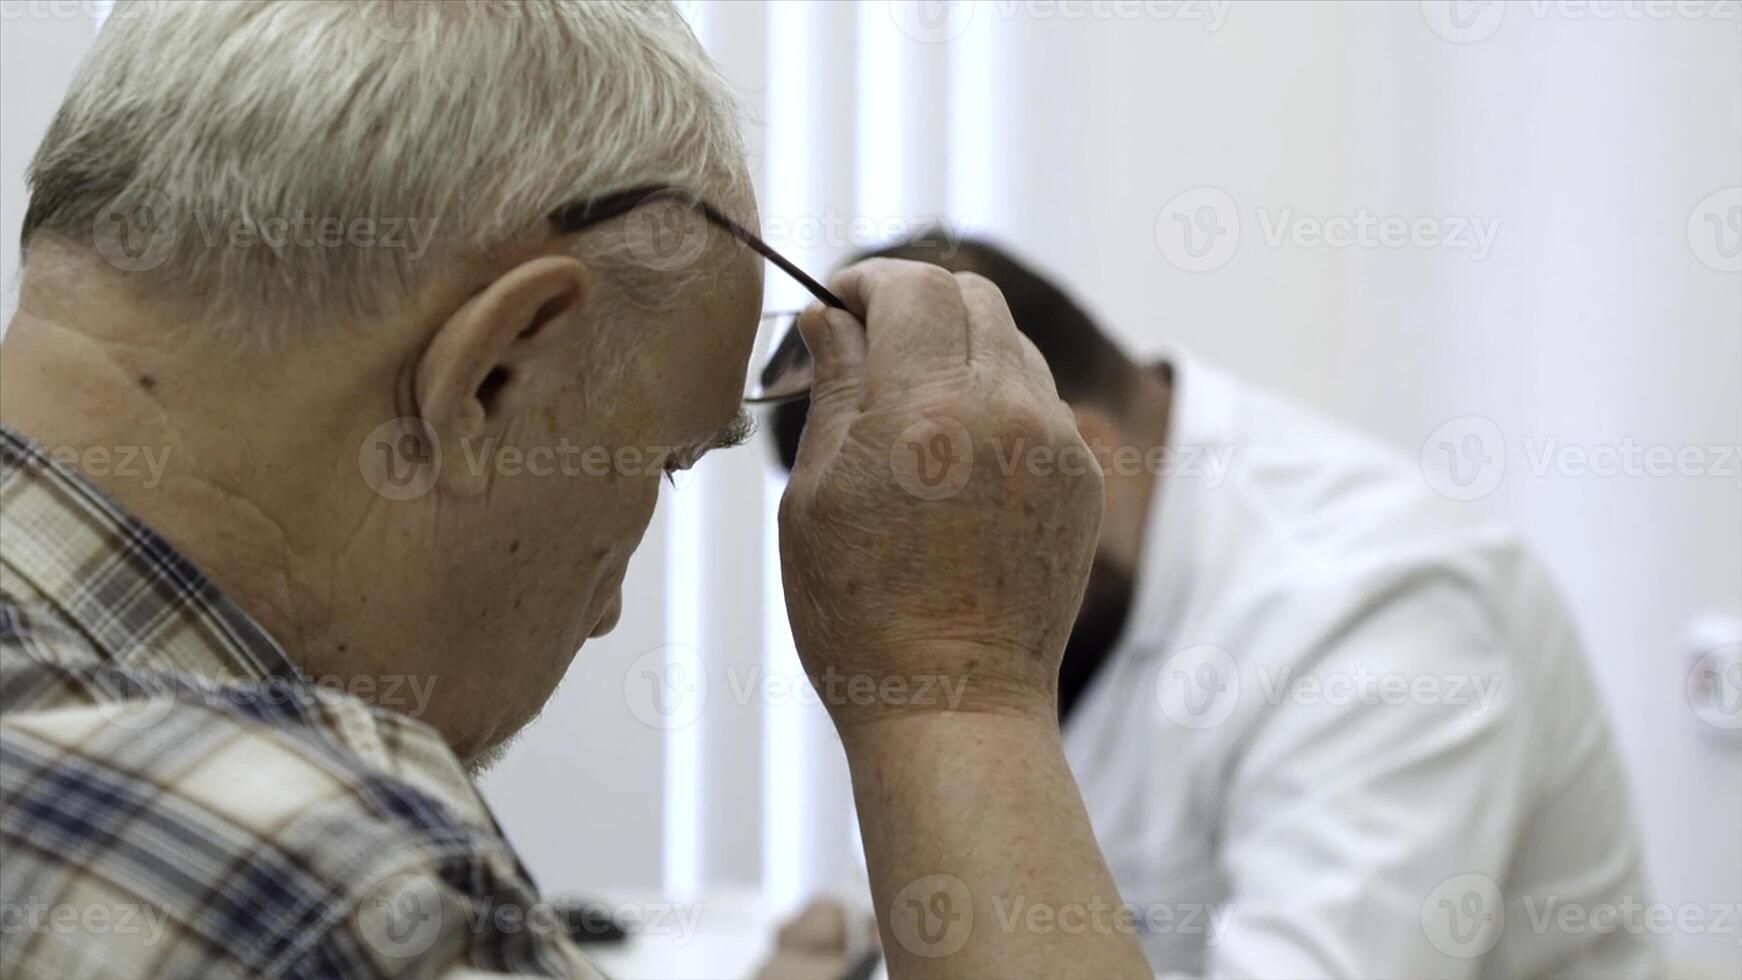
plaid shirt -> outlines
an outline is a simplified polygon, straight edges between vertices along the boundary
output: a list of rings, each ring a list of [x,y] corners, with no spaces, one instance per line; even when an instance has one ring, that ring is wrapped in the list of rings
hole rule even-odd
[[[0,977],[343,977],[505,973],[596,976],[537,893],[457,759],[432,727],[307,680],[268,635],[166,542],[31,444],[0,426]]]

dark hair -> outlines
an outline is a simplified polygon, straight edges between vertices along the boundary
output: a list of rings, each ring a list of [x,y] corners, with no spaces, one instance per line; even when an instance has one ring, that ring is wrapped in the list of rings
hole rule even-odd
[[[1102,333],[1092,318],[1060,288],[995,245],[976,239],[952,240],[934,230],[864,254],[855,259],[882,257],[928,262],[953,272],[971,272],[985,277],[1002,291],[1017,326],[1035,345],[1048,364],[1061,397],[1067,402],[1096,405],[1118,411],[1138,367],[1112,340]],[[771,428],[783,465],[791,469],[809,405],[803,400],[779,406],[772,415]]]

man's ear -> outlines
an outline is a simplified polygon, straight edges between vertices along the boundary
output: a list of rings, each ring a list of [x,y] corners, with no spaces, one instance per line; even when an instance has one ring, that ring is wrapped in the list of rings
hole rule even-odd
[[[564,385],[575,381],[575,360],[559,355],[571,347],[592,280],[587,265],[571,256],[547,255],[516,265],[462,304],[437,330],[418,361],[414,374],[416,406],[429,434],[440,440],[443,453],[455,453],[470,442],[472,459],[491,450],[483,440],[503,435],[508,421],[530,407],[546,403]],[[489,482],[489,473],[475,467],[447,466],[441,469],[440,482],[461,493],[483,492]]]

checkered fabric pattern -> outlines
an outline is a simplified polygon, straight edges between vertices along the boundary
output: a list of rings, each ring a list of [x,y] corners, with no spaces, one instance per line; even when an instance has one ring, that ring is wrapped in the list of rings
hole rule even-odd
[[[164,977],[344,977],[477,975],[597,976],[537,893],[459,762],[432,727],[305,679],[269,636],[172,547],[28,441],[0,426],[0,976],[9,978]]]

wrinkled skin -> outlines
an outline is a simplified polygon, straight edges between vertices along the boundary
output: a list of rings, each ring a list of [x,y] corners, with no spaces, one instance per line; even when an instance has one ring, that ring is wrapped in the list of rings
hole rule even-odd
[[[1095,550],[1103,499],[1102,479],[1037,350],[1015,329],[1001,295],[983,278],[895,260],[872,260],[843,271],[834,282],[840,294],[865,320],[839,311],[811,310],[800,323],[819,365],[804,441],[781,508],[781,553],[788,607],[802,660],[812,677],[902,678],[915,701],[928,681],[938,701],[958,692],[957,710],[1056,716],[1054,706],[1058,665]],[[928,710],[939,706],[892,697],[874,707],[820,682],[822,697],[843,730],[891,709]],[[1039,472],[1007,460],[1036,448],[1079,460],[1084,465]]]

